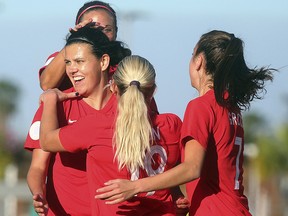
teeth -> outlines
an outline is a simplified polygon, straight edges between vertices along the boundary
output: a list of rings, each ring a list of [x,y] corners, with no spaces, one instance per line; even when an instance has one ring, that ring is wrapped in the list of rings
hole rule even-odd
[[[79,81],[85,78],[81,76],[76,76],[78,77],[73,77],[74,81]]]

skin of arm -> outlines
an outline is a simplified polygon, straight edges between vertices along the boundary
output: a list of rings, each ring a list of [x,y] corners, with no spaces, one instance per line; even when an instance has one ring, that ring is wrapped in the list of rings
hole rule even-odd
[[[52,88],[58,87],[66,74],[64,59],[64,49],[62,49],[46,67],[43,71],[40,76],[40,85],[41,87],[44,91],[49,89]]]
[[[45,91],[40,97],[40,101],[43,102],[43,111],[41,119],[40,134],[40,144],[41,148],[45,151],[54,152],[60,152],[65,151],[65,150],[62,145],[59,138],[59,131],[60,131],[58,122],[57,109],[57,103],[63,101],[67,99],[76,97],[76,94],[72,92],[73,93],[64,93],[60,91],[57,89],[52,89]]]
[[[46,198],[46,179],[48,167],[50,160],[51,154],[50,152],[46,152],[41,149],[34,149],[32,153],[32,158],[31,162],[30,167],[27,174],[27,182],[30,190],[33,196],[33,205],[35,210],[39,216],[46,216],[48,212],[48,204]],[[45,92],[40,96],[40,102],[44,102],[43,113],[41,118],[40,133],[40,146],[43,142],[49,146],[49,142],[51,142],[51,145],[55,152],[64,150],[60,142],[58,134],[59,132],[58,126],[57,107],[57,100],[66,100],[64,99],[75,97],[75,93],[70,93],[66,94],[56,89],[52,89]],[[46,131],[49,131],[48,136],[49,138],[46,143]]]
[[[141,179],[135,181],[131,181],[122,179],[111,180],[105,183],[104,187],[98,189],[95,198],[102,199],[106,200],[106,204],[113,204],[120,203],[132,197],[138,193],[143,192],[147,192],[160,189],[169,188],[189,182],[196,179],[200,177],[202,167],[205,156],[205,150],[199,142],[193,139],[186,142],[185,149],[185,160],[180,164],[173,168],[158,175]]]
[[[33,205],[35,210],[38,214],[39,216],[43,216],[47,214],[48,210],[48,205],[46,199],[46,179],[47,171],[50,159],[50,153],[44,151],[40,149],[34,149],[32,153],[32,159],[30,167],[27,174],[27,182],[31,192],[33,196]]]

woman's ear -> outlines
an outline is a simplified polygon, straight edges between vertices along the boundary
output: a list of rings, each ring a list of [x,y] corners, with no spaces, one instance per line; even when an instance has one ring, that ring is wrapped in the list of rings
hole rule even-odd
[[[203,53],[199,53],[195,58],[195,68],[198,72],[200,70],[203,65],[204,58]]]
[[[118,88],[113,79],[112,78],[110,85],[110,90],[113,94],[117,94],[118,90]]]
[[[110,62],[110,56],[108,54],[104,54],[101,58],[101,67],[102,71],[106,71],[109,66]]]

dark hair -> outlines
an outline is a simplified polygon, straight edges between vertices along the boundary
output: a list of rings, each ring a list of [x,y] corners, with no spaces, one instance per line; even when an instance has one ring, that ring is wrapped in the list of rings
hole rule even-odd
[[[243,41],[232,34],[222,31],[214,30],[202,35],[196,46],[196,51],[195,56],[203,52],[206,63],[206,71],[212,78],[216,101],[219,105],[230,108],[250,109],[250,102],[254,99],[260,99],[263,97],[258,93],[266,93],[264,86],[264,82],[267,80],[273,81],[272,71],[276,71],[274,69],[262,67],[258,69],[255,68],[251,69],[247,67],[244,57],[243,50]]]
[[[92,48],[92,52],[97,58],[101,58],[104,54],[108,54],[110,57],[110,65],[116,65],[125,57],[131,55],[131,50],[125,47],[125,44],[119,41],[110,41],[106,35],[100,30],[102,29],[89,28],[91,27],[84,26],[76,31],[72,31],[68,36],[67,34],[66,43],[65,47],[66,46],[76,43],[83,43],[90,44]]]
[[[113,18],[116,32],[116,34],[118,30],[117,23],[117,18],[116,13],[112,7],[107,3],[100,1],[89,1],[91,2],[86,2],[78,11],[76,18],[75,24],[77,25],[81,20],[82,16],[86,13],[90,11],[97,10],[102,10],[100,9],[107,11]]]

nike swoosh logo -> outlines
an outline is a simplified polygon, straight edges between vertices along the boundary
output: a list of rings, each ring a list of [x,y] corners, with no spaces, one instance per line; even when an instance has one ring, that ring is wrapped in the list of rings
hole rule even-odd
[[[71,124],[77,121],[78,120],[74,120],[68,119],[68,123]]]

